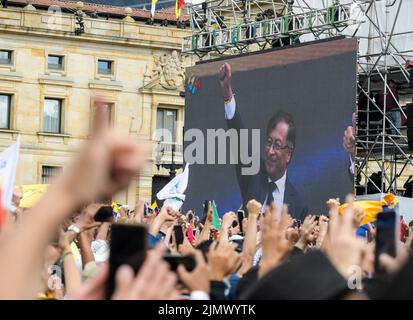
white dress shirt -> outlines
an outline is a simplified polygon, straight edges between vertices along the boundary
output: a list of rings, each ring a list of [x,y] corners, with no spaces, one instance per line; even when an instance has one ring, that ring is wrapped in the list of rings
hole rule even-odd
[[[284,174],[281,178],[274,182],[275,183],[277,187],[273,192],[273,198],[276,205],[277,214],[277,218],[281,216],[282,208],[284,203],[284,199],[285,187],[287,171],[286,170]],[[267,204],[267,196],[263,205],[263,208],[265,208]],[[268,179],[268,184],[272,181],[269,176]]]
[[[229,103],[225,103],[225,119],[230,120],[234,117],[236,108],[236,104],[234,96],[232,96],[231,100]]]
[[[286,171],[283,176],[275,182],[275,183],[277,187],[273,192],[273,196],[275,204],[276,202],[277,208],[277,214],[278,218],[280,216],[282,211],[282,207],[284,203],[284,195],[285,191],[286,175]],[[225,119],[230,120],[234,117],[236,109],[236,103],[235,98],[233,95],[229,103],[225,103]],[[267,200],[266,198],[263,204],[262,210],[264,210]],[[268,177],[268,182],[272,181],[270,177]],[[255,200],[259,201],[259,199]]]

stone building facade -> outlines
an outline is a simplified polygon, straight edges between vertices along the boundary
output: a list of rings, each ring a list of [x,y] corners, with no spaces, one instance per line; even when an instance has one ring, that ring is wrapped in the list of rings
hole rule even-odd
[[[171,138],[159,143],[162,147],[161,161],[170,162],[172,145],[176,145],[175,160],[182,162],[182,125],[184,117],[184,98],[180,94],[184,89],[184,66],[192,62],[180,55],[181,37],[189,35],[189,30],[151,25],[136,21],[141,16],[147,16],[143,10],[137,10],[100,6],[92,8],[90,4],[61,2],[62,9],[59,13],[59,1],[53,1],[54,7],[45,8],[46,0],[28,0],[26,7],[17,7],[12,4],[25,1],[10,1],[9,8],[0,8],[0,151],[13,143],[21,135],[21,150],[16,179],[17,185],[47,183],[72,157],[78,148],[87,138],[93,115],[95,96],[101,97],[110,109],[111,124],[125,129],[157,145],[160,135],[154,135],[155,130],[170,127],[173,133]],[[131,184],[127,191],[114,198],[121,203],[133,205],[138,198],[150,201],[154,180],[157,188],[167,180],[168,172],[154,164]],[[123,18],[91,17],[83,13],[90,10],[123,13]],[[75,33],[79,26],[74,11],[82,16],[83,32]],[[163,14],[165,19],[173,18],[173,10],[170,15],[166,10]]]

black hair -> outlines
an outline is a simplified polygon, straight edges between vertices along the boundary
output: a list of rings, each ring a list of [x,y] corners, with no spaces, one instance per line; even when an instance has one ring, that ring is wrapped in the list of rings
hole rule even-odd
[[[267,125],[267,136],[269,136],[270,131],[274,129],[277,125],[277,124],[281,122],[285,122],[288,125],[287,142],[290,149],[294,149],[295,147],[296,133],[295,124],[292,115],[284,111],[279,111],[270,118]]]

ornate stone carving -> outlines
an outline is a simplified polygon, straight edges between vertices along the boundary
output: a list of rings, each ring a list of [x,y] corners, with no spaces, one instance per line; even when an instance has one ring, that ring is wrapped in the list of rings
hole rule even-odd
[[[33,0],[27,0],[27,4],[24,8],[24,10],[32,11],[36,11],[36,9],[33,5]]]
[[[152,80],[156,80],[159,79],[159,83],[164,89],[171,90],[176,90],[183,87],[185,79],[185,70],[183,64],[183,57],[178,55],[178,51],[174,50],[171,55],[165,54],[162,56],[158,55],[154,55],[154,67],[152,70]]]
[[[126,7],[124,10],[125,14],[125,19],[124,17],[123,21],[130,22],[135,22],[135,21],[131,16],[133,11],[132,10],[130,7]]]

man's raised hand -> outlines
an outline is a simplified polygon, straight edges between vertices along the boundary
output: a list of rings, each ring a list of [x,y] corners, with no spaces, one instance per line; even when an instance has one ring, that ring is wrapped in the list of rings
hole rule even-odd
[[[219,72],[219,80],[224,100],[226,101],[230,100],[233,95],[231,83],[231,66],[227,63],[225,63],[220,67]]]

